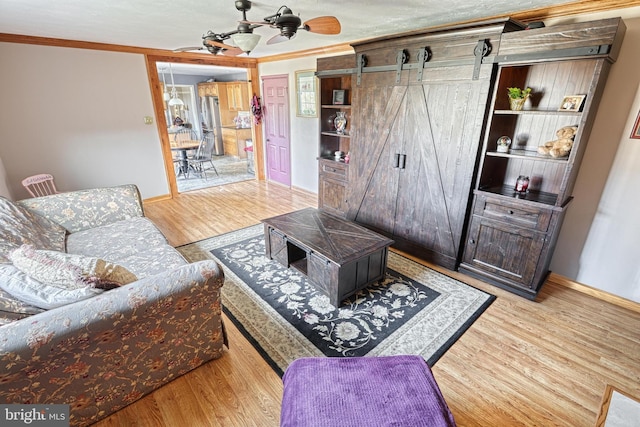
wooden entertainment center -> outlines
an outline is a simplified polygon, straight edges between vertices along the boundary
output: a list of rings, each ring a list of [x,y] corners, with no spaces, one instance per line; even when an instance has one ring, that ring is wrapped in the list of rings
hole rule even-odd
[[[319,208],[354,221],[395,240],[396,247],[450,269],[457,269],[533,300],[546,277],[565,212],[570,205],[573,188],[611,63],[615,62],[626,28],[620,17],[595,21],[532,29],[511,19],[494,20],[374,39],[353,44],[355,54],[317,59],[317,75],[320,80]],[[569,155],[558,157],[537,154],[537,147],[557,138],[556,131],[565,126],[577,126]],[[521,112],[509,110],[508,87],[532,88],[532,93]],[[339,110],[347,114],[347,128],[343,134],[336,132],[333,119]],[[576,109],[561,109],[566,97],[584,99]],[[520,175],[530,178],[526,192],[514,191]],[[498,150],[497,141],[505,135],[513,142],[506,152]],[[344,91],[344,104],[335,105],[333,95],[336,90]],[[335,151],[349,152],[349,163],[333,155]]]

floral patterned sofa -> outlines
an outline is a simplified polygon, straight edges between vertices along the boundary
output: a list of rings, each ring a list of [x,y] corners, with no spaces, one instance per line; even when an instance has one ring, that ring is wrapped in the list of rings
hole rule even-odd
[[[137,188],[133,184],[115,187],[71,192],[13,202],[0,197],[0,382],[0,403],[70,404],[70,425],[87,425],[107,416],[172,380],[210,360],[221,356],[226,339],[221,317],[220,293],[224,278],[221,268],[211,260],[190,264],[169,244],[159,230],[145,217]],[[99,258],[121,265],[135,275],[136,281],[56,308],[41,309],[21,301],[1,288],[15,272],[9,257],[24,245]],[[61,237],[56,230],[63,226]]]

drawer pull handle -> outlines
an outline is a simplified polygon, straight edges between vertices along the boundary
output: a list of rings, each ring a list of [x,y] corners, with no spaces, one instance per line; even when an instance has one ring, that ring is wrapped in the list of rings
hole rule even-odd
[[[508,214],[513,215],[514,213],[514,211],[512,210],[508,210]]]
[[[475,243],[476,243],[474,239],[470,239],[469,242],[471,245],[475,245]]]

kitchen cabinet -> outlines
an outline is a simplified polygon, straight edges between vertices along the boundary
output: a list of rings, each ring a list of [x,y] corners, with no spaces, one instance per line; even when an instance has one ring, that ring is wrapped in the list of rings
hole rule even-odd
[[[241,158],[246,158],[247,155],[244,149],[246,146],[246,140],[252,139],[252,132],[251,128],[244,128],[240,129],[233,127],[222,127],[222,134],[223,144],[224,150],[224,154]]]
[[[219,96],[219,89],[218,87],[219,83],[213,82],[206,82],[202,83],[198,83],[197,87],[198,89],[198,95],[202,98],[206,96]]]
[[[225,85],[227,95],[228,109],[231,111],[250,111],[249,93],[248,82],[226,82]]]
[[[502,41],[500,59],[485,132],[474,194],[473,213],[469,220],[469,228],[460,270],[528,298],[535,298],[548,274],[548,269],[566,210],[570,208],[575,181],[608,73],[624,34],[624,23],[618,18],[545,28],[505,36]],[[557,140],[556,131],[567,126],[577,127],[570,153],[562,158],[538,153],[538,147],[548,141]],[[513,111],[509,109],[507,91],[509,87],[532,88],[532,95],[522,111]],[[575,111],[560,111],[565,97],[574,95],[584,96],[583,105]],[[510,137],[512,143],[508,152],[497,151],[497,140],[504,136]],[[521,175],[530,178],[527,191],[516,191],[516,182]]]

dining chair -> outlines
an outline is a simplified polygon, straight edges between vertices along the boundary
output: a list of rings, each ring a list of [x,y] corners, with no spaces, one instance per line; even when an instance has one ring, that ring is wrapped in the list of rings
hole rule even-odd
[[[199,139],[196,133],[192,128],[181,127],[177,130],[173,131],[169,130],[170,143],[173,154],[172,158],[176,175],[176,176],[183,175],[187,179],[189,175],[188,157],[193,157],[196,155],[187,156],[187,150],[180,150],[181,147],[194,146],[194,151],[199,148]]]
[[[22,180],[22,184],[32,197],[39,197],[58,193],[54,181],[54,177],[50,174],[38,174],[26,178]]]
[[[197,172],[207,180],[206,170],[203,166],[208,162],[218,177],[219,174],[212,160],[215,143],[215,138],[212,136],[207,136],[202,138],[198,149],[195,156],[189,159],[190,168]]]

